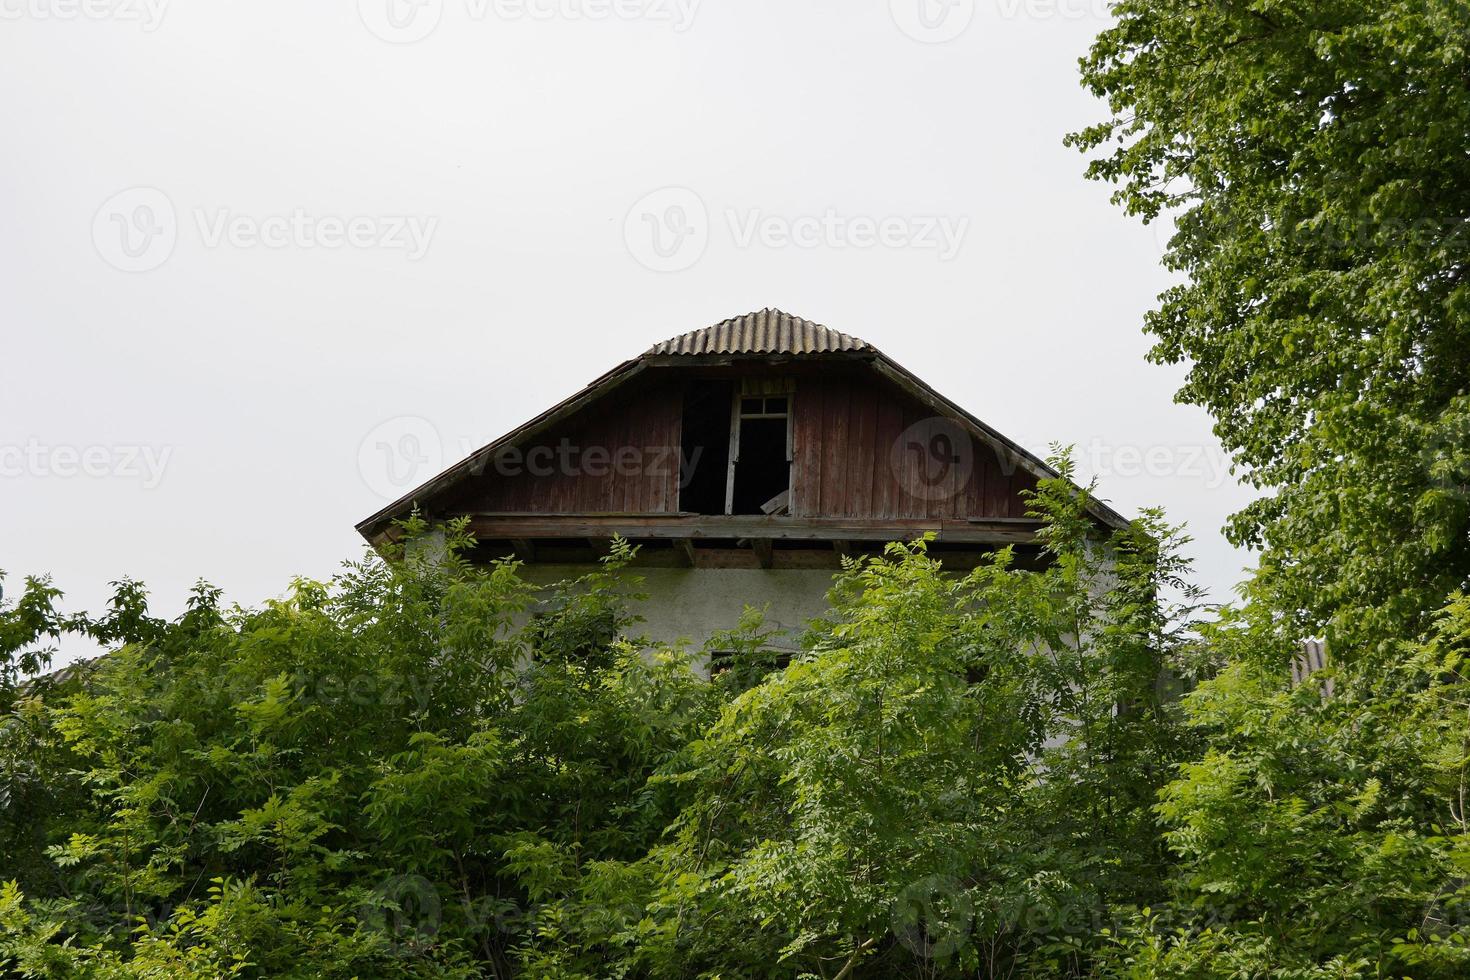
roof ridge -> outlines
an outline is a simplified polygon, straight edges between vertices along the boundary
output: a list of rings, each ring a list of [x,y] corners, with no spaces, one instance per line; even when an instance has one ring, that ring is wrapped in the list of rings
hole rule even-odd
[[[653,346],[643,355],[760,354],[821,354],[854,351],[876,351],[873,347],[861,339],[769,306],[761,310],[725,319],[712,325],[681,334]]]

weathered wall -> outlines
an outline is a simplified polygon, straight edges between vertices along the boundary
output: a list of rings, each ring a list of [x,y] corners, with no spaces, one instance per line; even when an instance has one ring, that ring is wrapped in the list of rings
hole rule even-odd
[[[777,649],[794,650],[807,622],[827,612],[826,593],[831,588],[834,572],[824,570],[701,569],[651,568],[635,572],[644,578],[642,589],[650,598],[634,607],[645,620],[634,629],[656,643],[671,645],[685,639],[698,650],[713,633],[736,627],[745,605],[767,606],[766,627],[787,630],[787,636],[770,644]],[[577,577],[590,569],[586,565],[524,565],[520,573],[529,581],[540,585]]]
[[[792,513],[796,516],[883,518],[1024,518],[1027,505],[1019,492],[1035,487],[1036,479],[950,421],[935,417],[934,412],[887,381],[869,374],[804,377],[798,382],[793,403]]]
[[[1022,518],[1027,508],[1020,491],[1035,487],[1035,478],[923,404],[891,382],[867,370],[847,368],[840,371],[796,371],[792,410],[792,516],[870,519],[949,519]],[[484,473],[469,478],[439,505],[446,513],[607,514],[666,514],[680,511],[679,463],[684,386],[699,383],[699,375],[658,376],[650,373],[488,465]],[[774,367],[752,376],[787,377]]]
[[[624,513],[670,513],[678,511],[679,460],[682,384],[669,378],[613,394],[563,424],[488,462],[483,473],[472,477],[442,506],[449,512],[568,514]]]

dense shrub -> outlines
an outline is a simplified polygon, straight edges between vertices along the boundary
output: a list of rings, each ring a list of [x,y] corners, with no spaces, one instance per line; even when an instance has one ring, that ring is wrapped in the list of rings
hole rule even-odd
[[[177,621],[152,618],[140,587],[123,583],[105,615],[61,617],[50,585],[36,581],[0,618],[8,662],[0,736],[0,844],[9,884],[0,892],[0,959],[19,976],[1014,977],[1462,976],[1470,967],[1470,841],[1464,813],[1470,734],[1461,668],[1470,632],[1470,600],[1456,598],[1428,642],[1336,650],[1330,669],[1293,686],[1289,666],[1297,645],[1261,603],[1196,624],[1176,534],[1154,514],[1104,541],[1084,515],[1083,495],[1063,479],[1046,482],[1034,500],[1049,561],[1022,569],[1006,549],[966,574],[946,573],[921,540],[843,565],[828,613],[782,667],[755,610],[719,641],[730,668],[709,679],[699,651],[655,648],[636,639],[637,578],[622,544],[596,573],[540,593],[519,579],[515,564],[469,565],[467,537],[457,528],[393,558],[364,558],[329,583],[297,581],[284,601],[227,610],[203,585]],[[44,662],[46,641],[82,631],[116,647],[98,662],[40,682],[19,682],[20,669]]]

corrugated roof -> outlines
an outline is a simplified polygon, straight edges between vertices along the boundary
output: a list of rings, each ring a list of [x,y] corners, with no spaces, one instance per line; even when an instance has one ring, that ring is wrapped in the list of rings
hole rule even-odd
[[[813,354],[852,351],[873,351],[872,347],[862,340],[776,309],[768,308],[678,336],[654,346],[644,355],[759,354]]]

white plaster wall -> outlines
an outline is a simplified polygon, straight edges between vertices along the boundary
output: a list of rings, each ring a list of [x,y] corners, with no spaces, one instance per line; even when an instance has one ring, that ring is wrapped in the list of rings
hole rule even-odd
[[[633,610],[645,619],[630,631],[647,637],[655,643],[673,645],[684,639],[698,650],[714,632],[735,628],[745,606],[766,607],[765,628],[783,630],[787,635],[770,640],[773,649],[795,650],[808,622],[827,612],[826,594],[833,584],[833,570],[643,568],[627,573],[645,580],[636,591],[647,593],[650,598],[633,606]],[[522,565],[521,574],[529,582],[540,585],[575,578],[589,571],[588,565]]]

